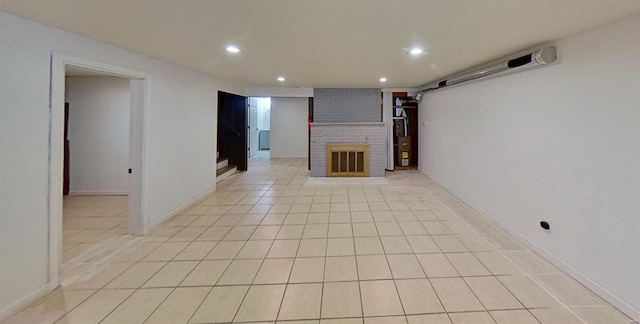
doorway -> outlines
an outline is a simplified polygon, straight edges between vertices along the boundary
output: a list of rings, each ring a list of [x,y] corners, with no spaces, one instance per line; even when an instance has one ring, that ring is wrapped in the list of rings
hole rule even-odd
[[[136,236],[144,233],[143,185],[144,173],[143,163],[144,153],[144,114],[146,110],[147,74],[117,66],[62,54],[53,53],[51,63],[50,139],[49,200],[49,284],[51,289],[86,275],[103,259],[107,259]],[[113,101],[112,88],[108,87],[101,90],[106,96],[92,98],[96,93],[86,89],[77,92],[90,77],[95,90],[99,88],[98,84],[119,83],[120,99]],[[104,108],[105,104],[120,107],[118,112]],[[114,155],[113,161],[104,161],[105,156]]]
[[[129,157],[131,101],[130,80],[73,67],[67,66],[65,72],[65,98],[63,206],[63,243],[62,247],[63,269],[62,273],[63,283],[69,282],[74,275],[82,272],[89,264],[99,262],[116,251],[132,239],[128,232]]]
[[[249,120],[250,134],[250,141],[249,145],[250,149],[250,156],[255,159],[270,159],[271,141],[271,105],[272,101],[270,97],[250,97],[249,102],[250,116]]]
[[[248,103],[246,97],[230,93],[218,91],[218,120],[217,137],[218,159],[224,159],[230,168],[237,168],[238,171],[246,171],[248,166],[249,146],[249,136],[250,130],[248,125],[249,121]],[[220,175],[220,169],[217,174]]]

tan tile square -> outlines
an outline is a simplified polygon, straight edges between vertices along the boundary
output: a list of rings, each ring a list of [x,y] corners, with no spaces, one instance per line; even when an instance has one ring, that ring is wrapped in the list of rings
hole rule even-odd
[[[544,261],[528,251],[507,251],[503,253],[507,256],[506,257],[513,261],[516,265],[522,269],[527,273],[532,274],[550,274],[556,273],[560,272],[551,265],[548,262]]]
[[[357,282],[337,282],[335,283],[325,283],[323,290],[322,303],[321,318],[328,318],[355,317],[362,317],[362,312],[360,296],[360,290]]]
[[[330,214],[329,219],[329,223],[335,224],[340,223],[350,223],[351,221],[351,216],[349,211],[345,211],[337,212],[332,211]]]
[[[329,238],[327,241],[327,249],[326,256],[344,256],[355,255],[355,251],[354,242],[352,238]]]
[[[413,250],[404,236],[386,236],[380,238],[382,242],[383,247],[386,254],[402,254],[413,253]]]
[[[212,226],[200,235],[196,240],[199,241],[219,241],[223,239],[231,229],[233,227],[229,226]]]
[[[257,228],[250,238],[250,240],[271,240],[275,239],[279,232],[281,227],[282,226],[258,226]]]
[[[244,241],[222,241],[217,244],[205,258],[205,259],[210,260],[234,259],[238,253],[243,247],[245,243]]]
[[[257,211],[253,210],[259,206],[255,205],[249,212],[249,214],[243,216],[237,224],[242,226],[247,225],[258,225],[261,223],[264,218],[266,214],[266,212],[262,213],[254,213]],[[253,214],[251,213],[254,212]]]
[[[308,212],[304,212],[306,213],[289,213],[285,219],[284,223],[282,224],[287,225],[302,225],[306,224],[308,217]]]
[[[558,307],[560,304],[550,295],[546,292],[536,283],[527,277],[515,275],[516,276],[501,276],[496,278],[501,281],[511,293],[513,293],[518,300],[523,303],[525,307],[529,308],[552,307]]]
[[[404,235],[398,223],[394,221],[395,222],[377,222],[376,225],[380,236],[389,236]]]
[[[417,254],[416,256],[428,278],[445,277],[455,277],[460,276],[456,270],[446,257],[442,254]]]
[[[324,277],[325,257],[318,257],[316,258],[297,258],[295,259],[292,271],[289,282],[292,283],[319,282],[322,282]]]
[[[293,204],[291,210],[290,208],[289,213],[309,213],[309,212],[311,208],[311,203],[306,203],[308,204]]]
[[[302,238],[303,231],[305,226],[303,225],[283,225],[280,230],[276,237],[276,239],[280,240],[283,239],[298,239]]]
[[[385,279],[391,279],[392,275],[388,265],[386,257],[383,255],[365,255],[363,256],[358,256],[357,261],[358,271],[360,280]]]
[[[462,235],[456,235],[459,240],[466,246],[468,250],[473,252],[490,251],[497,251],[479,236],[475,234],[464,234]]]
[[[475,252],[474,255],[480,260],[483,265],[489,269],[492,274],[497,275],[505,275],[522,274],[522,271],[501,254],[492,250],[491,252]]]
[[[143,323],[147,318],[164,300],[173,290],[173,288],[155,288],[153,289],[142,289],[135,291],[132,295],[105,318],[101,323],[109,324],[132,323]]]
[[[170,241],[186,241],[190,242],[194,240],[202,234],[207,228],[208,227],[185,227],[180,231],[170,238]]]
[[[417,222],[417,218],[415,216],[412,211],[392,211],[392,213],[396,221],[401,222]],[[423,230],[425,229],[420,225],[419,227]],[[427,234],[425,230],[425,232],[421,234]]]
[[[177,255],[190,243],[187,242],[165,242],[156,249],[143,258],[143,261],[169,261],[173,259]]]
[[[118,289],[116,290],[101,290],[97,292],[59,320],[58,323],[98,323],[113,311],[115,308],[132,294],[135,291],[131,289]]]
[[[325,256],[327,240],[325,239],[302,239],[300,245],[298,249],[297,257],[312,257]]]
[[[248,240],[256,229],[256,226],[234,226],[223,239],[224,240],[226,241],[231,240],[239,240],[241,241]]]
[[[167,264],[152,277],[143,285],[143,288],[158,287],[173,287],[178,286],[183,279],[190,273],[199,262],[197,261],[174,261]]]
[[[597,306],[602,304],[602,301],[586,288],[569,279],[561,274],[552,274],[548,275],[534,275],[533,277],[552,294],[562,301],[566,306]]]
[[[369,236],[369,237],[373,236],[376,237],[378,236],[377,229],[375,225],[375,223],[354,223],[353,225],[352,223],[353,232],[355,237],[365,237]]]
[[[387,257],[391,270],[394,279],[401,279],[426,278],[425,274],[420,264],[416,258],[414,254],[396,254],[394,255],[387,255]]]
[[[260,224],[263,225],[282,225],[287,216],[286,212],[282,213],[275,213],[274,208],[272,208],[269,213],[265,216]]]
[[[189,287],[185,288],[176,288],[152,314],[147,321],[150,323],[186,323],[210,291],[211,287]]]
[[[326,260],[324,279],[325,282],[342,281],[358,280],[358,275],[357,270],[356,261],[355,257],[351,256],[347,256],[343,257],[327,257]]]
[[[408,322],[410,324],[452,324],[447,314],[427,314],[425,315],[413,315],[407,316]]]
[[[264,284],[287,283],[289,278],[290,273],[293,265],[294,259],[290,258],[288,259],[266,259],[263,263],[258,272],[252,284]]]
[[[175,261],[179,261],[200,260],[204,259],[209,253],[218,243],[218,241],[204,241],[200,242],[192,242],[173,259]]]
[[[275,321],[277,317],[280,306],[285,289],[285,285],[260,285],[258,286],[252,286],[247,293],[234,320],[235,322],[256,321]]]
[[[190,274],[181,282],[180,286],[211,286],[215,285],[218,280],[222,275],[231,262],[231,260],[216,260],[212,261],[203,261],[196,266]]]
[[[435,220],[426,220],[428,221],[423,221],[421,222],[422,224],[429,234],[433,235],[452,234],[448,227],[447,227],[443,221]]]
[[[436,278],[434,279],[429,279],[432,285],[447,312],[479,311],[483,311],[484,309],[482,305],[467,286],[465,282],[460,278]]]
[[[403,309],[393,281],[389,280],[384,281],[361,281],[360,286],[362,297],[363,311],[365,316],[399,315],[403,315]]]
[[[236,259],[261,259],[266,257],[273,242],[271,239],[266,241],[262,240],[260,241],[247,241],[243,248],[240,251],[236,257]]]
[[[491,316],[486,312],[468,312],[464,313],[448,313],[453,323],[454,324],[495,324],[495,323]]]
[[[469,252],[467,248],[459,241],[455,235],[431,235],[432,238],[436,243],[442,252]]]
[[[325,224],[329,223],[329,213],[328,211],[326,212],[314,212],[310,213],[307,219],[307,224]]]
[[[164,262],[141,262],[135,264],[113,280],[105,287],[110,289],[121,288],[138,288],[141,286],[158,271],[167,263]]]
[[[478,260],[472,253],[448,253],[445,254],[447,258],[456,269],[461,276],[476,276],[489,275],[491,274]]]
[[[540,323],[545,324],[579,324],[584,323],[568,310],[565,308],[543,308],[541,309],[530,309],[531,313],[537,318]]]
[[[399,225],[401,228],[403,233],[408,236],[411,235],[427,235],[428,233],[418,221],[408,221],[404,222],[400,222]]]
[[[624,324],[633,323],[632,320],[620,312],[614,309],[609,306],[597,306],[593,307],[571,307],[571,310],[584,320],[589,323],[593,323]]]
[[[126,270],[132,266],[132,263],[125,263],[120,262],[116,263],[112,263],[107,265],[96,274],[89,277],[85,279],[85,278],[75,281],[71,284],[66,286],[65,289],[99,289],[103,287],[121,274]]]
[[[292,258],[296,256],[300,240],[275,240],[266,258]]]
[[[330,224],[329,223],[328,236],[330,238],[336,238],[353,237],[353,233],[352,228],[350,223],[342,224],[343,223],[337,224],[332,224],[334,223]]]
[[[303,236],[301,236],[305,239],[318,238],[327,238],[328,232],[328,224],[307,224],[304,229]]]
[[[349,203],[344,202],[340,203],[333,203],[333,201],[330,205],[330,212],[346,212],[350,211]]]
[[[364,319],[364,323],[367,324],[406,324],[407,322],[405,316],[387,316],[383,317],[368,317]]]
[[[310,210],[310,213],[322,213],[326,212],[326,213],[330,212],[331,203],[312,203]]]
[[[494,277],[468,277],[463,278],[487,310],[496,310],[519,309],[524,308],[524,306]]]
[[[407,279],[403,280],[396,280],[395,282],[406,314],[411,314],[436,313],[444,312],[444,309],[431,285],[427,279]]]
[[[357,256],[358,255],[385,254],[381,243],[379,237],[358,237],[354,239]]]
[[[351,211],[368,211],[370,210],[369,205],[367,202],[350,202],[349,207]]]
[[[426,235],[421,235],[419,236],[410,236],[406,237],[415,254],[416,253],[439,253],[441,252],[431,237]]]
[[[537,324],[539,323],[533,315],[526,310],[507,310],[503,311],[491,311],[490,313],[493,318],[497,324],[510,324],[514,323],[523,324]]]
[[[260,266],[261,266],[262,260],[254,259],[249,259],[247,260],[234,260],[228,267],[220,279],[217,285],[234,285],[251,284]]]
[[[322,284],[291,284],[287,286],[279,315],[277,320],[316,319],[320,317],[320,313],[322,294]]]
[[[373,223],[374,221],[372,214],[370,211],[351,211],[351,222],[354,223]]]

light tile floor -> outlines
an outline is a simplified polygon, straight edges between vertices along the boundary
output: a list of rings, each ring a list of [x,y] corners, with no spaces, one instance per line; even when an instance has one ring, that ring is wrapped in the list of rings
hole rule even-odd
[[[224,322],[387,323],[628,323],[630,319],[457,200],[417,171],[392,172],[388,174],[389,185],[309,186],[306,159],[271,160],[253,159],[248,172],[238,174],[218,184],[218,190],[203,201],[131,245],[91,275],[58,289],[7,321],[11,323],[200,323]]]

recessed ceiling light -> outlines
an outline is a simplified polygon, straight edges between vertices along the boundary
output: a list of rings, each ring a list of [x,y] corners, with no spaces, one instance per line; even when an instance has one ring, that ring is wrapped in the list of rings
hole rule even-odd
[[[285,81],[285,78],[281,76],[277,78],[278,81],[283,82]]]
[[[241,50],[237,47],[233,45],[230,45],[226,47],[226,50],[231,53],[239,53],[240,51]]]
[[[383,77],[382,77],[378,80],[381,82],[387,82],[387,78]]]
[[[418,55],[423,53],[423,49],[415,47],[416,48],[412,48],[409,52],[409,54],[414,55]]]

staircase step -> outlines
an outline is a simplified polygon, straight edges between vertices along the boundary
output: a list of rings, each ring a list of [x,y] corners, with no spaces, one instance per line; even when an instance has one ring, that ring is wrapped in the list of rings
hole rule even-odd
[[[219,170],[227,166],[228,166],[228,158],[217,158],[217,164],[216,169]]]
[[[228,165],[216,171],[216,182],[219,182],[223,180],[236,173],[237,173],[237,166],[235,165]]]

